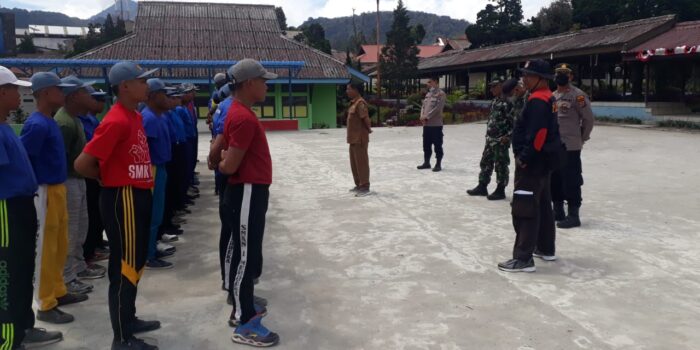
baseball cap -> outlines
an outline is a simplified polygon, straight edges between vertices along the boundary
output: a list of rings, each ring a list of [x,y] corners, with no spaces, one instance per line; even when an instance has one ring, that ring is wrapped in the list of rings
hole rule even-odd
[[[502,92],[505,94],[510,94],[515,88],[518,84],[518,79],[512,78],[505,81],[502,86]]]
[[[229,84],[225,84],[218,92],[219,94],[219,98],[222,100],[228,98],[231,94],[231,92]]]
[[[216,83],[214,84],[221,84],[226,82],[226,77],[225,73],[218,73],[213,77],[213,81]]]
[[[496,76],[498,77],[493,78],[489,84],[489,86],[493,86],[495,85],[502,84],[503,83],[505,79],[501,76]]]
[[[96,90],[93,86],[89,85],[91,86],[87,86],[86,89],[91,96],[96,97],[102,97],[107,95],[107,92],[105,92],[101,90]]]
[[[111,85],[114,86],[118,85],[125,81],[133,80],[138,79],[142,79],[150,76],[158,70],[158,68],[150,70],[146,70],[140,66],[136,62],[130,61],[121,61],[112,66],[108,74],[108,77]]]
[[[190,83],[186,83],[182,84],[182,89],[183,93],[188,93],[193,91],[197,91],[198,89],[194,84]]]
[[[545,79],[552,80],[554,77],[552,73],[551,65],[547,61],[540,59],[531,60],[526,62],[524,67],[519,69],[522,73],[539,76]]]
[[[52,72],[40,72],[35,74],[31,77],[32,91],[37,92],[46,88],[53,87],[58,87],[62,88],[69,87],[73,87],[76,85],[62,82],[60,78],[56,74]]]
[[[10,84],[19,86],[28,87],[32,86],[32,83],[27,81],[19,80],[13,72],[9,69],[3,66],[0,66],[0,86]]]
[[[267,71],[260,62],[252,59],[244,59],[229,68],[227,72],[229,76],[233,78],[234,82],[239,83],[248,80],[258,78],[262,78],[267,80],[276,79],[279,75]]]
[[[151,93],[156,92],[163,91],[167,92],[169,90],[165,83],[165,82],[158,78],[152,78],[147,80],[147,83],[149,87],[149,92]]]
[[[78,77],[74,76],[69,76],[61,79],[61,82],[65,84],[69,84],[72,86],[64,87],[62,89],[64,94],[67,95],[74,93],[81,89],[85,89],[95,84],[94,81],[83,83]]]

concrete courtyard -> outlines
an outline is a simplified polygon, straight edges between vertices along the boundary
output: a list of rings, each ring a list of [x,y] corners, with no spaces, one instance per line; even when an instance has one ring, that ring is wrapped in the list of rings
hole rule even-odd
[[[700,349],[700,163],[700,134],[599,126],[583,152],[585,185],[581,228],[558,232],[558,262],[537,262],[536,274],[508,274],[497,271],[496,263],[510,257],[514,237],[508,201],[493,202],[467,196],[464,191],[476,184],[485,124],[446,126],[444,171],[438,174],[414,169],[422,159],[420,128],[381,128],[371,134],[370,155],[373,196],[356,199],[347,192],[352,183],[343,129],[268,134],[275,170],[265,241],[265,272],[256,292],[270,301],[265,324],[281,335],[280,349],[473,349],[477,350],[626,349]],[[229,341],[232,332],[226,323],[230,309],[220,288],[218,261],[218,202],[213,193],[213,178],[200,162],[202,195],[185,225],[172,270],[146,271],[139,290],[138,313],[141,318],[162,320],[163,329],[144,335],[164,349],[246,349]],[[77,318],[68,326],[36,325],[65,332],[65,341],[46,349],[108,349],[112,338],[106,302],[106,280],[97,281],[89,302],[63,308]],[[209,138],[201,134],[200,159],[204,160]]]

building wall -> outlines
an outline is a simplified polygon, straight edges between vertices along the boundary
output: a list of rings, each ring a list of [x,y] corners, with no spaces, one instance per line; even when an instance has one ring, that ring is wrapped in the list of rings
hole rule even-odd
[[[337,122],[336,101],[337,86],[330,84],[315,84],[313,88],[311,112],[313,124],[321,125],[325,125],[331,128],[338,128]]]

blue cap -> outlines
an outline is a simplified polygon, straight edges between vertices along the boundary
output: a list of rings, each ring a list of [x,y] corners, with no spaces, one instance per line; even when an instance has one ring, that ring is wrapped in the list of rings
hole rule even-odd
[[[168,87],[168,89],[166,92],[167,95],[171,97],[182,97],[184,94],[180,86],[175,86],[173,87]]]
[[[227,98],[231,95],[230,85],[229,84],[225,84],[218,92],[219,93],[219,97],[222,101],[223,100]]]
[[[68,95],[78,91],[81,89],[85,89],[95,84],[94,81],[83,83],[78,77],[74,76],[69,76],[62,79],[61,78],[61,82],[65,84],[70,84],[73,86],[67,87],[63,87],[62,89],[65,95]]]
[[[152,78],[147,80],[147,83],[149,87],[149,92],[151,93],[161,91],[167,91],[168,89],[166,86],[165,82],[158,78]]]
[[[58,87],[62,88],[69,87],[73,87],[77,85],[63,83],[59,77],[55,73],[51,72],[40,72],[35,74],[31,77],[32,89],[33,92],[37,92],[43,89],[51,87]]]
[[[146,70],[133,61],[121,61],[112,66],[108,74],[108,77],[111,85],[114,86],[118,85],[125,81],[147,78],[157,71],[159,69]]]

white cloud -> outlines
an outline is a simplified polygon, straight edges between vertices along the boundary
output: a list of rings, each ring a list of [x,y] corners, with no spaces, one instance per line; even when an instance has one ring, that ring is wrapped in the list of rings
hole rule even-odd
[[[205,1],[231,3],[269,4],[283,7],[290,25],[298,25],[310,17],[339,17],[352,15],[352,9],[356,8],[356,13],[376,11],[376,1],[372,0],[233,0],[178,0],[182,1],[199,2]],[[404,0],[405,4],[409,10],[428,12],[468,20],[472,22],[476,21],[476,15],[490,1],[486,0]],[[95,0],[91,1],[77,0],[20,0],[19,2],[50,11],[57,11],[81,18],[88,18],[112,4],[113,0]],[[526,19],[537,14],[540,8],[548,4],[552,0],[522,0]],[[398,0],[380,0],[380,10],[389,11],[396,7]]]

